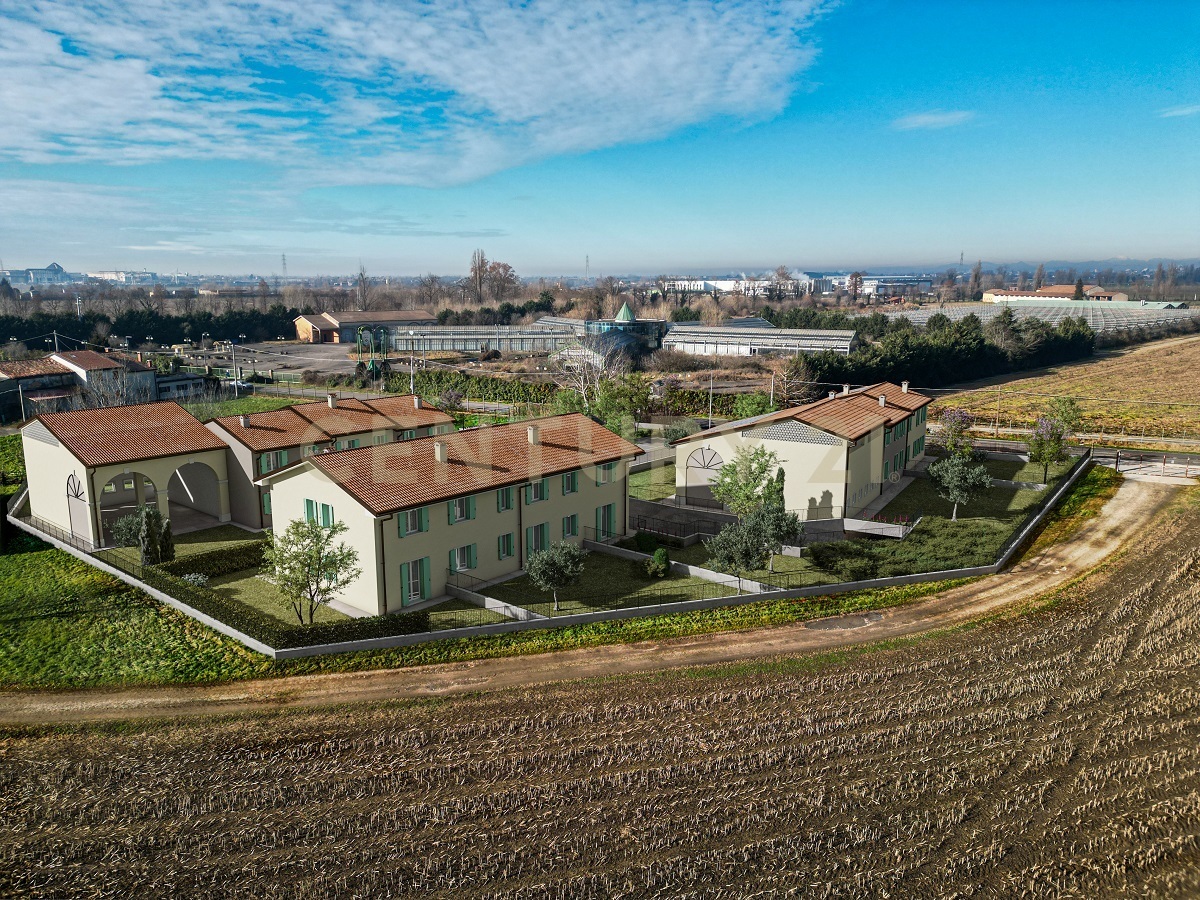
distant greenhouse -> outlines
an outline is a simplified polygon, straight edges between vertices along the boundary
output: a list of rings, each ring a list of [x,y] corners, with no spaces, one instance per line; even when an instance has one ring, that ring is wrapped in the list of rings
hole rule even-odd
[[[955,321],[974,314],[984,323],[999,314],[1004,307],[1011,308],[1018,318],[1039,318],[1055,326],[1066,317],[1082,317],[1096,333],[1115,332],[1136,327],[1151,327],[1180,321],[1200,316],[1200,309],[1186,307],[1181,304],[1102,301],[1045,300],[1036,302],[1028,301],[1001,301],[990,303],[954,304],[940,308],[931,306],[908,310],[900,309],[881,310],[886,316],[909,318],[915,325],[924,326],[932,316],[942,314]]]
[[[695,355],[717,355],[750,356],[764,354],[796,355],[802,353],[817,353],[828,350],[845,356],[857,348],[858,343],[855,330],[790,329],[688,325],[676,325],[669,330],[663,340],[663,348]]]

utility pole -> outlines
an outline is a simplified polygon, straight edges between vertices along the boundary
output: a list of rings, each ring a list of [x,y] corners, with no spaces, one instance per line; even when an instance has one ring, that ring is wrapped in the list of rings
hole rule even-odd
[[[775,372],[772,372],[770,386],[770,404],[773,408],[774,404],[774,398],[775,376]]]
[[[55,353],[59,353],[59,342],[58,337],[56,329],[53,333]]]
[[[410,331],[409,333],[410,355],[410,395],[415,395],[415,384],[414,361],[414,357],[413,342],[414,332]]]
[[[710,387],[709,392],[708,415],[708,428],[712,428],[713,420],[712,410],[713,404],[713,377],[710,372]]]

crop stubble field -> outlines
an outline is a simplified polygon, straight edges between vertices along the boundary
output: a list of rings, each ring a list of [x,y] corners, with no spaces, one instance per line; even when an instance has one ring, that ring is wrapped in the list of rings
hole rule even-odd
[[[814,659],[788,659],[418,704],[275,715],[190,725],[8,734],[0,747],[0,894],[210,896],[242,891],[269,897],[402,896],[557,897],[742,896],[754,892],[822,897],[929,896],[1194,896],[1200,892],[1200,720],[1200,504],[1194,494],[1125,555],[1035,610],[893,648]]]
[[[1043,374],[1006,380],[1000,387],[1000,426],[1028,427],[1042,414],[1051,395],[1109,399],[1080,401],[1084,431],[1131,437],[1185,437],[1200,437],[1200,336],[1151,343],[1082,363],[1059,366]],[[940,396],[936,407],[956,406],[973,411],[981,427],[994,423],[997,409],[996,386]]]

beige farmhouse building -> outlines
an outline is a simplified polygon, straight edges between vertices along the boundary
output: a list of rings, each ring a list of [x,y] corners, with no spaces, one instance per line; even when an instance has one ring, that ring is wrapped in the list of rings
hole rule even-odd
[[[854,390],[848,388],[812,403],[722,425],[676,441],[676,496],[687,505],[712,505],[711,483],[722,466],[733,459],[740,449],[764,446],[776,454],[785,473],[785,504],[805,520],[853,517],[875,499],[907,466],[924,455],[926,436],[926,411],[931,399],[908,389],[907,381],[900,385],[885,382]]]
[[[277,532],[294,520],[346,523],[346,542],[358,550],[362,576],[344,587],[340,601],[369,615],[396,611],[447,594],[447,584],[457,576],[464,588],[520,572],[529,554],[560,540],[609,539],[627,532],[627,463],[643,451],[582,415],[572,414],[523,423],[478,428],[402,442],[307,456],[258,480],[270,487]]]
[[[271,411],[212,419],[204,426],[229,445],[231,484],[231,511],[234,521],[251,528],[270,528],[272,524],[271,494],[266,487],[254,483],[262,475],[313,454],[412,439],[452,431],[455,425],[450,415],[412,395],[373,399],[341,398],[332,392],[324,402],[297,404]]]
[[[43,414],[30,421],[21,431],[28,483],[31,516],[94,548],[111,543],[113,521],[143,505],[155,504],[178,532],[212,526],[231,519],[226,444],[174,401]]]

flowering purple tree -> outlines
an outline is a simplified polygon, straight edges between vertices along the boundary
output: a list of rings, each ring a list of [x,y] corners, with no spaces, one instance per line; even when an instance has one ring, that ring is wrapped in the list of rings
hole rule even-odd
[[[1043,416],[1038,419],[1028,442],[1029,455],[1030,461],[1043,466],[1043,483],[1047,483],[1049,465],[1060,463],[1067,459],[1067,444],[1068,428],[1056,418]]]
[[[972,449],[968,434],[975,421],[974,416],[966,410],[959,408],[947,408],[942,411],[939,418],[942,441],[949,455],[968,454]]]

